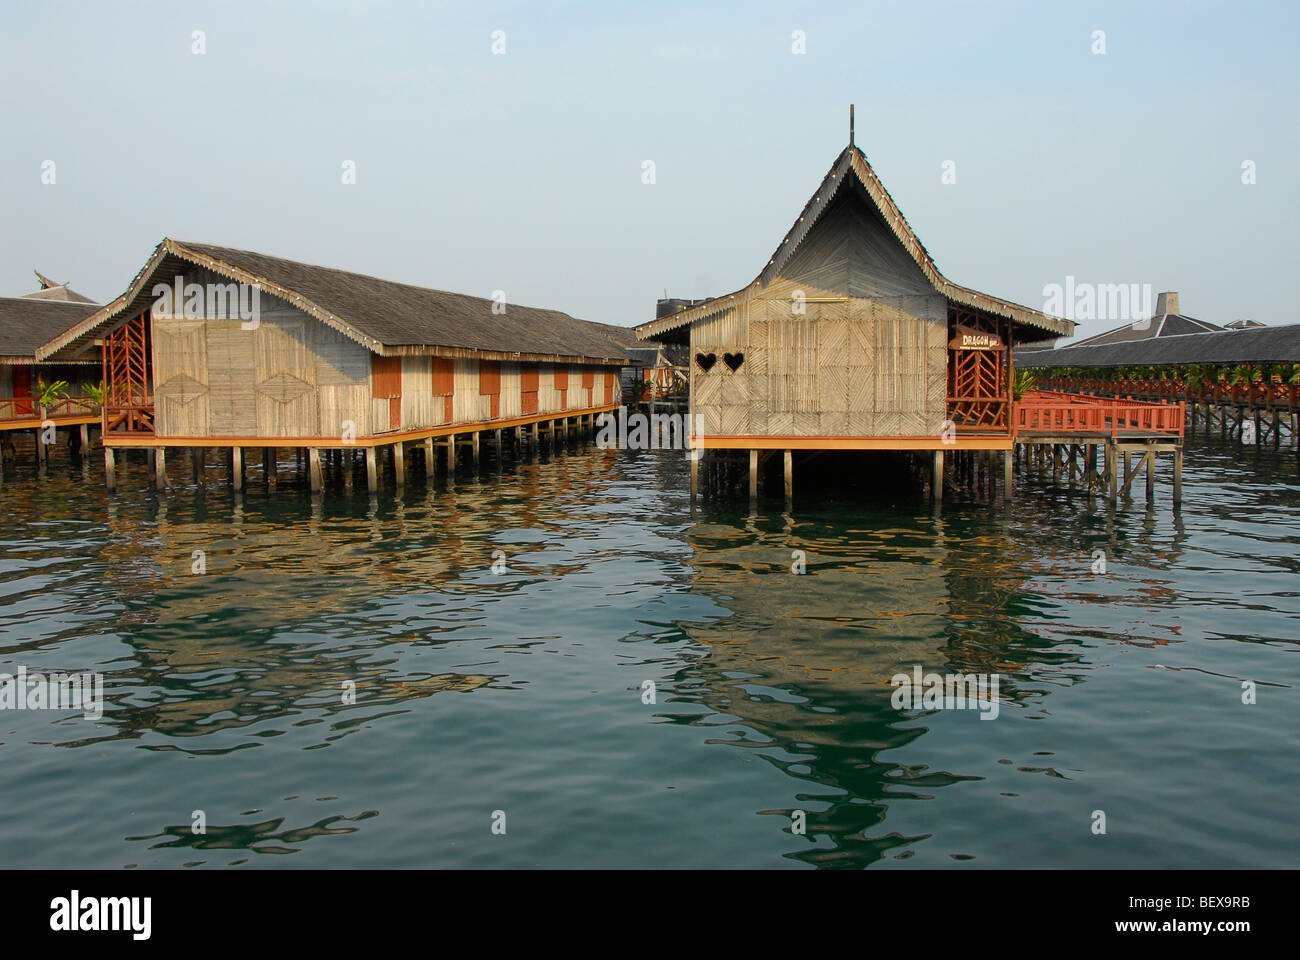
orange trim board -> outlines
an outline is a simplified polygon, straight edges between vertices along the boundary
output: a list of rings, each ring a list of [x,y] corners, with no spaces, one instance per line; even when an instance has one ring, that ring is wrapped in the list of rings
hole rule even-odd
[[[897,451],[920,450],[1012,450],[1013,441],[1010,436],[963,436],[959,434],[952,442],[944,443],[941,438],[933,436],[911,437],[827,436],[697,436],[692,438],[692,445],[704,449],[885,450]]]
[[[300,447],[330,449],[362,448],[386,446],[396,443],[455,435],[479,433],[544,422],[615,411],[620,407],[619,403],[599,406],[509,418],[504,420],[455,424],[358,438],[351,444],[342,443],[339,437],[204,437],[162,437],[105,433],[103,446],[123,448],[188,447]]]

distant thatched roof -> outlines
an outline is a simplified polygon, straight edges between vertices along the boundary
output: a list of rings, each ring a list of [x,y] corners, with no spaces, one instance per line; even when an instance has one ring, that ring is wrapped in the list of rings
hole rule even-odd
[[[1106,344],[1131,342],[1157,338],[1223,331],[1223,327],[1208,322],[1177,314],[1168,314],[1163,316],[1154,317],[1141,324],[1128,323],[1069,345],[1071,348]]]
[[[635,330],[642,339],[650,339],[671,330],[710,317],[749,299],[775,279],[824,212],[831,207],[840,190],[854,183],[863,189],[881,218],[938,292],[954,304],[970,307],[1003,317],[1055,336],[1069,336],[1074,330],[1074,322],[951,283],[942,275],[859,148],[850,143],[840,154],[788,233],[758,276],[751,284],[732,294],[721,296],[640,325]]]
[[[231,280],[258,286],[263,292],[286,301],[380,355],[428,354],[496,359],[559,360],[617,363],[626,359],[618,341],[625,329],[581,320],[558,311],[506,303],[505,313],[492,313],[493,300],[401,283],[243,250],[165,238],[124,294],[72,330],[46,344],[40,352],[48,356],[118,321],[148,310],[153,302],[154,275],[170,277],[192,265],[203,267]]]
[[[58,283],[54,281],[37,271],[33,271],[40,284],[40,290],[24,295],[24,298],[54,300],[84,303],[96,303],[90,298],[86,297],[71,289],[67,283]]]
[[[43,300],[24,297],[0,297],[0,364],[16,364],[33,363],[36,349],[51,339],[67,331],[98,309],[98,305],[60,300]]]
[[[1202,364],[1300,363],[1300,324],[1269,327],[1153,338],[1132,342],[1066,347],[1053,350],[1022,352],[1015,357],[1017,368],[1076,368]]]

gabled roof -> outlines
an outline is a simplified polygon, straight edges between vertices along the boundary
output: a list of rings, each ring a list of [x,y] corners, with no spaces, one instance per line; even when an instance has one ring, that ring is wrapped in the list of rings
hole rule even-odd
[[[1070,348],[1106,344],[1138,341],[1153,338],[1222,331],[1224,327],[1178,314],[1167,314],[1163,316],[1154,317],[1142,324],[1131,323],[1122,325],[1068,345]]]
[[[165,238],[124,293],[69,331],[45,344],[37,353],[46,357],[79,341],[87,341],[120,318],[138,315],[152,307],[155,274],[169,277],[193,264],[236,282],[256,285],[262,292],[284,300],[378,354],[388,356],[414,353],[501,359],[619,362],[626,356],[615,338],[625,329],[577,319],[562,312],[507,303],[505,313],[492,313],[493,300],[416,286],[237,249]]]
[[[1068,346],[1053,350],[1027,351],[1016,355],[1017,368],[1075,368],[1201,364],[1300,363],[1300,324],[1294,325],[1180,335],[1117,343]]]
[[[67,331],[98,309],[98,305],[58,300],[43,300],[26,297],[2,297],[0,301],[0,363],[33,363],[38,348],[51,339]]]
[[[1074,322],[954,284],[943,276],[858,147],[850,143],[840,154],[786,236],[756,279],[745,288],[640,325],[635,328],[638,336],[646,339],[707,318],[735,306],[769,285],[777,276],[825,211],[830,208],[838,191],[853,181],[862,188],[896,238],[938,292],[951,302],[1001,316],[1056,336],[1069,336],[1074,330]]]

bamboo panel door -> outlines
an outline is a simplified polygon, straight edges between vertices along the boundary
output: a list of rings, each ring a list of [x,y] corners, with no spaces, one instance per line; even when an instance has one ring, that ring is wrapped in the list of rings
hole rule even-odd
[[[388,400],[388,430],[399,430],[401,425],[402,371],[400,356],[388,357],[372,355],[372,396],[374,400]]]
[[[103,432],[145,434],[154,434],[154,413],[149,390],[148,335],[146,315],[142,313],[109,334],[104,340],[103,359],[105,390]]]
[[[524,364],[521,369],[521,412],[525,415],[536,414],[539,410],[539,369],[537,364]]]
[[[434,358],[432,374],[432,392],[434,396],[444,398],[441,409],[435,402],[434,411],[436,417],[441,412],[442,423],[451,423],[455,417],[453,409],[455,388],[454,361],[446,358]]]
[[[501,365],[499,361],[484,360],[480,362],[479,384],[480,388],[480,396],[485,396],[490,398],[488,419],[497,420],[500,416]]]

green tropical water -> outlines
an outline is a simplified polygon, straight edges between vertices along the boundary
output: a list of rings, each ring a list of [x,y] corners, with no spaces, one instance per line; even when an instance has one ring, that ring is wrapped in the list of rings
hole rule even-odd
[[[0,864],[7,867],[1010,867],[1296,867],[1300,847],[1294,812],[1300,708],[1300,485],[1295,452],[1192,441],[1181,516],[1172,513],[1163,469],[1150,507],[1141,492],[1112,512],[1080,491],[1021,474],[1012,505],[950,496],[937,517],[918,495],[873,496],[871,478],[832,493],[801,483],[793,516],[774,500],[750,517],[744,500],[705,501],[692,517],[681,454],[579,450],[437,484],[429,491],[418,472],[404,495],[311,497],[284,473],[277,493],[265,492],[255,472],[238,501],[214,467],[205,490],[183,482],[158,502],[140,460],[125,465],[118,497],[104,495],[101,470],[56,461],[44,479],[10,469],[0,490],[0,671],[94,671],[104,676],[106,706],[98,721],[72,711],[0,710]],[[913,669],[999,675],[999,716],[983,721],[978,710],[895,710],[889,677]],[[1094,550],[1106,552],[1106,573],[1093,573]],[[1243,680],[1255,683],[1255,704],[1243,702]]]

